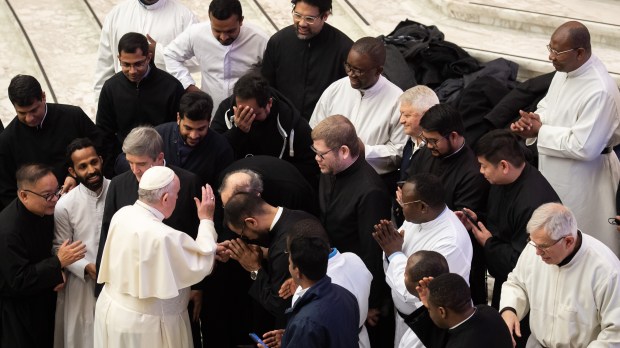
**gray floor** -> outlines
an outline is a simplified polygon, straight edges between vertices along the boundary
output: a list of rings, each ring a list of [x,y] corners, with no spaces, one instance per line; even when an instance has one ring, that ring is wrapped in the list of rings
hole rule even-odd
[[[360,37],[387,34],[402,20],[407,18],[426,24],[436,24],[446,35],[446,40],[452,41],[467,49],[474,56],[484,61],[502,56],[520,63],[520,77],[524,78],[551,70],[545,47],[554,28],[566,20],[575,19],[583,21],[592,31],[594,52],[601,57],[616,80],[620,82],[619,27],[620,0],[556,0],[515,2],[510,0],[480,0],[476,1],[454,0],[333,0],[333,15],[327,21],[345,32],[354,40]],[[12,76],[21,73],[34,75],[41,81],[50,101],[81,106],[89,116],[94,117],[96,110],[92,89],[96,52],[99,39],[100,25],[108,11],[121,0],[0,0],[0,89],[6,90]],[[289,2],[280,0],[241,0],[246,20],[261,25],[269,34],[291,23]],[[0,93],[0,118],[5,125],[14,117],[14,110],[5,93]],[[203,21],[208,19],[208,1],[182,0]]]

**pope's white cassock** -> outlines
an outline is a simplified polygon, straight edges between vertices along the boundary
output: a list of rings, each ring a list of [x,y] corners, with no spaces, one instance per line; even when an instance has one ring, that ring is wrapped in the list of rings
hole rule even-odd
[[[403,91],[384,77],[380,76],[376,84],[365,90],[359,90],[352,88],[349,77],[345,77],[332,83],[322,94],[310,119],[309,123],[312,128],[329,116],[338,114],[347,117],[355,127],[357,134],[364,143],[366,160],[380,175],[389,173],[399,168],[404,146],[407,140],[402,126],[399,122],[400,117],[399,98]]]
[[[86,253],[84,258],[66,267],[65,273],[67,277],[64,289],[58,293],[57,302],[54,339],[56,347],[67,347],[85,348],[93,346],[93,328],[96,299],[94,295],[95,280],[86,274],[85,269],[88,264],[95,264],[98,247],[105,201],[110,180],[104,178],[101,192],[98,194],[81,184],[60,198],[56,204],[54,214],[55,226],[54,249],[57,250],[65,240],[75,241],[80,240],[86,247]]]
[[[404,275],[409,256],[420,250],[436,251],[446,258],[450,272],[458,274],[468,281],[470,273],[473,250],[469,235],[462,223],[452,211],[446,207],[436,219],[425,223],[417,224],[405,221],[399,230],[404,230],[404,240],[402,252],[397,252],[389,256],[389,263],[384,261],[384,266],[387,283],[390,287],[393,301],[397,310],[404,315],[408,315],[421,306],[421,301],[415,296],[408,292],[405,284]],[[419,348],[424,346],[416,335],[407,325],[399,313],[395,313],[396,322],[395,347],[406,348]]]
[[[123,207],[112,218],[98,277],[98,283],[106,283],[97,301],[95,317],[95,347],[134,347],[152,348],[165,347],[184,348],[193,346],[187,309],[191,285],[196,284],[211,272],[214,262],[217,236],[212,220],[201,219],[196,240],[184,233],[162,223],[164,215],[156,209],[138,200],[134,205]],[[144,174],[140,183],[145,180]]]
[[[359,338],[359,348],[371,348],[367,330],[364,324],[366,320],[368,312],[368,301],[370,293],[370,288],[372,279],[372,275],[360,257],[355,254],[350,252],[340,253],[336,248],[332,248],[329,257],[327,271],[327,275],[332,279],[332,283],[341,286],[353,294],[357,300],[360,313],[360,320],[359,325],[360,329]],[[298,286],[292,300],[293,305],[305,292],[300,286]]]
[[[580,228],[588,231],[618,255],[620,251],[620,234],[607,222],[608,218],[616,216],[615,196],[620,178],[620,162],[611,148],[620,142],[620,92],[601,61],[592,54],[589,60],[576,70],[566,73],[556,71],[546,96],[541,100],[536,111],[541,117],[542,125],[538,133],[537,144],[539,156],[539,169],[555,190],[563,203],[573,211]],[[528,144],[533,143],[532,139],[528,139]]]

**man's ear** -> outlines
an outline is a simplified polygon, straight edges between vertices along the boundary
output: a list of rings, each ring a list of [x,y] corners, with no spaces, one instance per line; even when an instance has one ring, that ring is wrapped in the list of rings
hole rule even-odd
[[[258,226],[258,222],[255,218],[251,217],[247,217],[246,219],[245,217],[244,223],[245,223],[251,227],[251,228],[256,229]]]
[[[440,306],[438,308],[439,313],[441,317],[441,318],[446,319],[447,315],[447,312],[445,308]]]
[[[68,169],[69,174],[74,178],[78,178],[77,177],[76,173],[73,167],[71,166],[69,166]],[[102,162],[102,159],[101,160]]]

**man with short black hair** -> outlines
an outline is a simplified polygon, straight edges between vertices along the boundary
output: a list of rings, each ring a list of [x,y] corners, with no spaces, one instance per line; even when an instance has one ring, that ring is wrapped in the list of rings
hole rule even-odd
[[[126,33],[135,32],[145,35],[149,41],[149,51],[153,56],[152,62],[160,69],[165,69],[163,53],[165,46],[192,24],[199,21],[189,8],[184,5],[181,0],[124,0],[113,7],[106,16],[102,26],[97,55],[97,64],[95,72],[95,80],[94,89],[96,102],[104,83],[116,73],[121,72],[121,67],[115,53],[120,39]]]
[[[56,255],[52,255],[52,241],[54,237],[54,209],[60,195],[58,183],[51,167],[39,164],[29,164],[21,167],[16,174],[17,190],[18,198],[14,200],[0,212],[0,289],[0,347],[24,347],[29,348],[54,347],[54,316],[56,304],[56,292],[64,287],[65,277],[62,269],[83,258],[86,252],[85,245],[80,241],[65,240],[58,248]]]
[[[484,304],[472,306],[471,293],[466,281],[460,275],[452,273],[446,273],[435,277],[425,277],[416,288],[424,305],[408,318],[407,322],[427,347],[452,348],[476,348],[480,347],[513,348],[510,334],[496,309]]]
[[[302,288],[303,294],[288,312],[290,316],[282,341],[282,348],[303,347],[313,348],[334,347],[351,348],[358,347],[359,313],[357,301],[354,295],[343,287],[332,283],[331,279],[326,274],[330,250],[327,241],[323,238],[303,231],[289,235],[287,249],[289,257],[289,272],[296,283]]]
[[[61,197],[55,207],[54,216],[55,226],[54,249],[58,249],[65,240],[81,240],[86,247],[86,254],[84,258],[66,267],[67,280],[64,288],[58,295],[55,336],[55,341],[63,343],[65,347],[85,347],[92,346],[94,313],[96,301],[94,290],[96,282],[96,260],[105,201],[110,180],[103,177],[103,159],[98,154],[92,142],[87,138],[77,138],[67,146],[67,154],[68,172],[80,183],[77,187]]]
[[[11,79],[8,89],[8,97],[16,111],[16,116],[0,134],[0,209],[8,205],[16,196],[17,189],[15,174],[20,166],[32,163],[40,163],[52,166],[54,174],[63,188],[64,194],[77,185],[76,181],[67,173],[65,152],[68,144],[76,138],[89,137],[99,148],[102,144],[101,133],[86,114],[79,107],[68,105],[52,103],[47,103],[46,94],[42,89],[40,84],[33,76],[25,75],[17,75]]]
[[[217,185],[221,171],[233,162],[233,152],[227,140],[216,132],[210,131],[211,115],[213,107],[213,101],[209,95],[201,91],[185,93],[181,98],[176,122],[171,122],[159,125],[155,128],[161,136],[163,140],[165,160],[169,164],[177,166],[192,172],[198,176],[202,182],[215,186]]]
[[[283,93],[306,120],[310,119],[316,104],[324,90],[335,81],[347,75],[342,64],[345,60],[353,42],[348,36],[326,22],[331,13],[332,5],[332,0],[292,0],[293,6],[292,12],[293,24],[282,29],[273,35],[268,41],[262,66],[262,73],[267,79],[271,86]]]
[[[104,83],[99,100],[96,121],[97,126],[104,132],[107,144],[113,147],[114,156],[118,155],[121,151],[120,147],[128,133],[135,127],[147,125],[156,126],[163,123],[175,120],[179,106],[180,97],[184,92],[181,84],[172,76],[166,72],[150,64],[153,55],[149,53],[147,39],[144,35],[136,33],[127,33],[120,39],[118,49],[118,58],[121,65],[121,72],[117,73]],[[106,164],[106,174],[111,177],[115,156]]]
[[[238,192],[230,198],[225,206],[225,220],[228,227],[241,237],[221,243],[228,249],[227,254],[232,258],[238,261],[245,270],[250,273],[250,278],[254,281],[248,293],[269,312],[275,317],[275,328],[283,328],[286,324],[285,311],[290,305],[290,300],[284,300],[278,296],[279,289],[288,277],[288,257],[286,253],[286,236],[291,233],[295,224],[299,221],[306,219],[317,219],[311,215],[305,212],[270,205],[253,192]],[[263,261],[263,254],[258,244],[248,244],[241,238],[245,238],[268,248],[268,259]]]
[[[520,141],[517,136],[513,134],[508,130],[494,130],[481,137],[476,145],[475,152],[480,164],[480,171],[491,185],[489,193],[486,212],[475,212],[467,208],[463,208],[476,221],[478,214],[486,215],[485,223],[480,222],[474,224],[464,217],[463,213],[457,212],[465,226],[471,231],[477,243],[483,247],[486,267],[489,273],[495,278],[491,305],[498,309],[500,298],[501,286],[514,267],[527,241],[526,226],[534,210],[544,203],[561,201],[551,186],[538,170],[526,162],[526,156],[525,151],[529,151]]]
[[[209,21],[193,24],[169,44],[164,51],[164,56],[167,71],[177,78],[188,92],[202,90],[213,98],[214,105],[218,106],[226,98],[231,95],[234,85],[238,79],[254,66],[258,65],[262,60],[268,37],[259,27],[243,22],[242,8],[239,0],[212,0],[208,9]],[[183,63],[194,56],[197,60],[201,70],[201,89],[198,88],[188,69]]]
[[[236,160],[253,155],[268,155],[283,159],[294,165],[311,184],[315,184],[317,180],[318,169],[313,159],[313,152],[309,149],[312,143],[310,135],[311,130],[306,120],[301,117],[291,102],[278,91],[269,85],[268,81],[258,73],[252,72],[243,76],[236,82],[233,95],[221,103],[213,119],[212,128],[226,137],[233,148]]]
[[[467,207],[473,211],[485,211],[489,187],[489,183],[481,176],[479,165],[474,153],[465,141],[463,121],[458,111],[447,104],[437,104],[428,109],[420,121],[422,132],[421,138],[427,146],[421,149],[409,168],[410,175],[424,173],[430,173],[440,177],[444,190],[444,200],[449,209],[455,212]],[[474,251],[471,272],[469,280],[473,300],[475,304],[486,302],[486,296],[485,271],[482,247],[476,241],[472,234],[471,237]]]

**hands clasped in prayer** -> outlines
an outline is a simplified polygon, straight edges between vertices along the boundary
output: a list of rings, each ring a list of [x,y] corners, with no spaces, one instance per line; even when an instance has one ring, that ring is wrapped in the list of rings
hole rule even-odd
[[[538,114],[531,112],[527,112],[520,110],[519,113],[521,117],[515,122],[510,125],[510,129],[515,133],[525,138],[530,138],[537,137],[539,131],[542,124],[540,117]]]
[[[375,232],[372,233],[373,238],[375,239],[388,258],[391,255],[396,252],[402,251],[402,247],[404,242],[404,230],[399,232],[391,221],[387,220],[380,220],[379,224],[374,225]]]
[[[239,262],[244,269],[251,272],[260,269],[263,256],[263,253],[261,249],[258,245],[244,243],[243,239],[237,238],[220,243],[219,245],[225,248],[224,252],[226,256]]]

